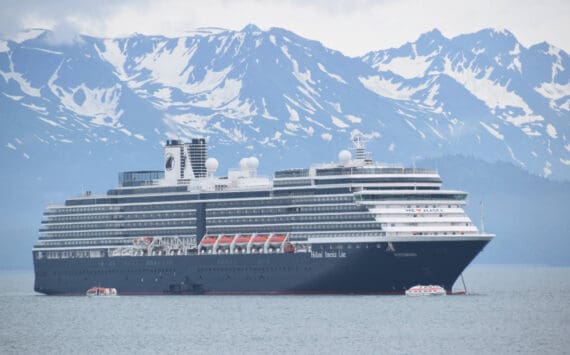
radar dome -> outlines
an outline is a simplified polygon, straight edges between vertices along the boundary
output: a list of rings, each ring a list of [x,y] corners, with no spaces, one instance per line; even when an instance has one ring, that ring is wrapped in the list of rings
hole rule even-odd
[[[338,157],[341,164],[345,165],[350,161],[352,157],[350,152],[347,150],[343,150],[339,152]]]
[[[206,168],[208,173],[214,173],[217,169],[219,165],[219,162],[214,158],[208,158],[205,163]]]
[[[248,169],[255,170],[259,167],[259,160],[255,157],[251,157],[247,159],[247,165]]]
[[[242,158],[239,163],[239,166],[241,170],[247,170],[248,168],[248,158]]]

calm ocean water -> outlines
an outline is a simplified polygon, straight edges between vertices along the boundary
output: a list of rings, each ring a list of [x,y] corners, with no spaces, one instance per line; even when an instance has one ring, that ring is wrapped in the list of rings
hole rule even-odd
[[[464,296],[413,298],[402,296],[126,296],[113,298],[51,297],[33,294],[33,273],[0,273],[0,354],[45,353],[190,353],[197,354],[242,353],[308,353],[434,354],[451,353],[496,354],[517,353],[570,354],[570,268],[529,267],[525,266],[472,266],[464,274],[469,294]]]

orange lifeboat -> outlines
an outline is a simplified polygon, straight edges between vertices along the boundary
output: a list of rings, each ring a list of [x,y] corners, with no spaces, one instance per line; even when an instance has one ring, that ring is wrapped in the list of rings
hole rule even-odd
[[[248,244],[251,238],[250,235],[241,235],[236,238],[235,244],[239,246],[243,246]]]
[[[221,237],[218,242],[218,245],[226,246],[232,243],[234,237],[226,235]]]
[[[265,243],[267,241],[268,237],[267,235],[258,235],[254,237],[252,241],[252,244],[256,245],[260,245]]]
[[[274,235],[269,238],[269,243],[273,245],[277,244],[280,245],[285,239],[285,235],[277,234],[279,235]]]
[[[210,246],[214,244],[216,242],[217,238],[216,236],[206,236],[201,240],[200,244],[206,246]]]

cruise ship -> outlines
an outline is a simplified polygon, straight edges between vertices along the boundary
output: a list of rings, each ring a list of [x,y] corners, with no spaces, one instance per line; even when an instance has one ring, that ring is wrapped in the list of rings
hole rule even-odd
[[[120,295],[142,294],[404,294],[406,289],[418,284],[441,285],[448,293],[462,272],[494,236],[480,232],[465,212],[467,192],[441,189],[442,180],[436,170],[415,168],[379,163],[372,160],[361,139],[355,136],[353,149],[338,153],[338,162],[320,164],[309,167],[276,171],[272,179],[258,175],[259,160],[254,157],[241,159],[238,168],[230,169],[226,176],[217,177],[218,161],[208,157],[206,140],[198,137],[189,141],[169,140],[164,147],[164,171],[132,171],[119,173],[119,185],[102,196],[87,192],[80,196],[67,199],[64,204],[47,206],[34,249],[35,291],[50,295],[82,295],[93,286],[115,288]]]

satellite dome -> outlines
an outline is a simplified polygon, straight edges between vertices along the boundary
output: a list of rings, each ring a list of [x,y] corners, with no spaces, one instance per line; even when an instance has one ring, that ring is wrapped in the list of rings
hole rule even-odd
[[[212,173],[214,173],[217,169],[219,165],[219,162],[214,158],[208,158],[205,163],[207,171],[207,172]]]
[[[259,167],[259,160],[255,157],[251,157],[247,159],[247,165],[248,169],[255,170]]]
[[[343,150],[339,152],[338,157],[341,164],[345,165],[350,161],[352,157],[351,153],[347,150]]]

